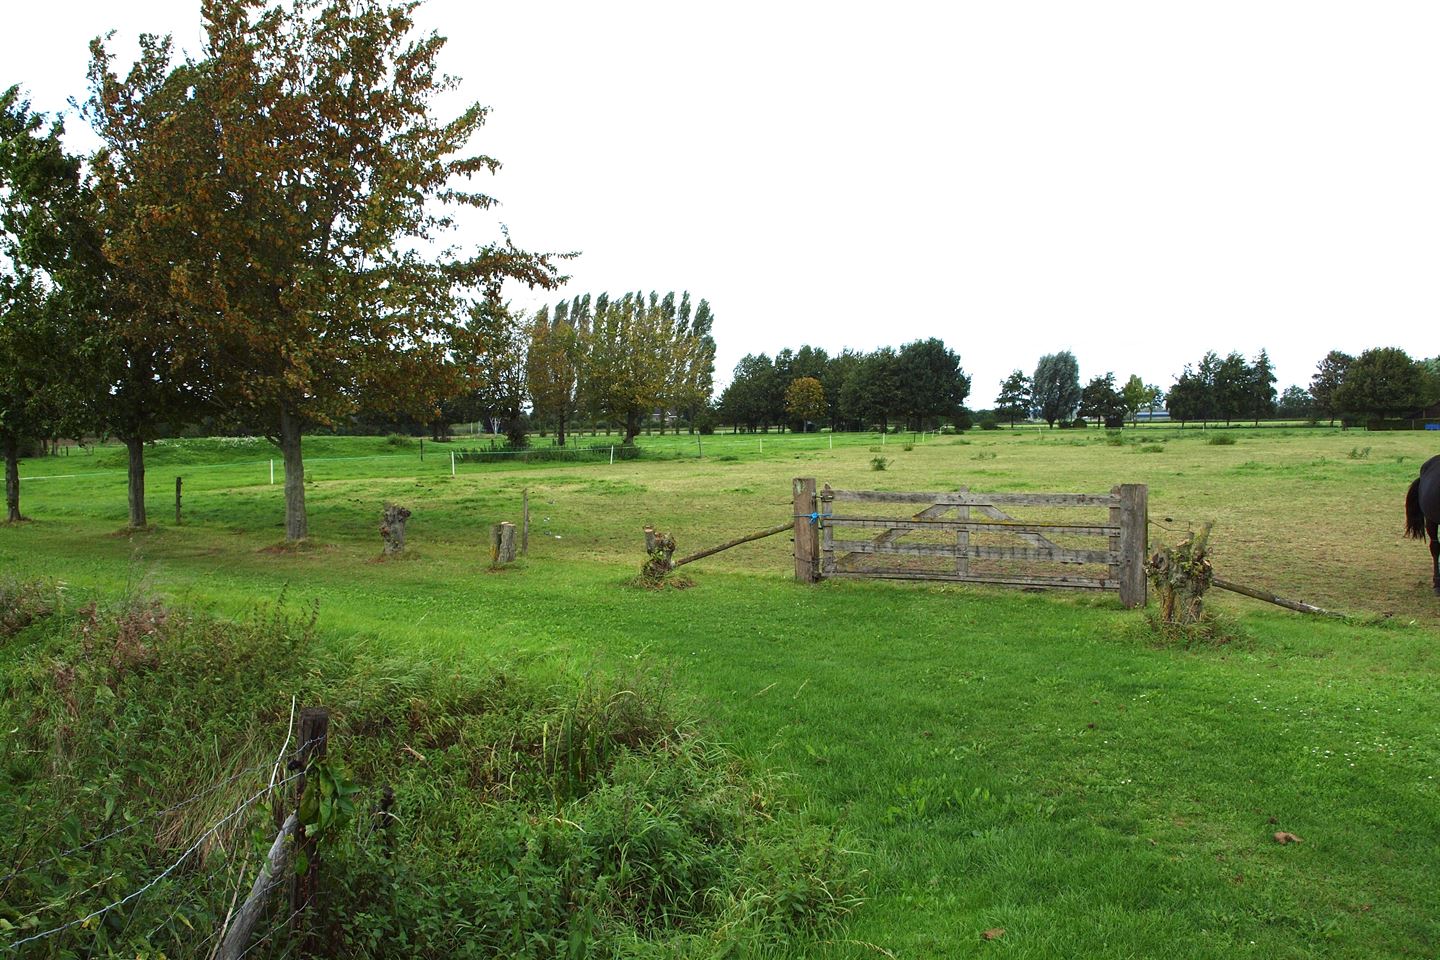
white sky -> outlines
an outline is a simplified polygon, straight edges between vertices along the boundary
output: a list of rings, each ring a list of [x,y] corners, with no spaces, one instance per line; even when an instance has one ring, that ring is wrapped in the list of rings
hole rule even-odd
[[[969,406],[988,407],[1003,376],[1061,348],[1074,350],[1084,379],[1109,371],[1165,386],[1206,350],[1270,351],[1282,387],[1307,381],[1325,351],[1399,345],[1417,357],[1440,353],[1435,334],[1440,305],[1440,56],[1440,5],[1432,2],[1166,2],[760,3],[486,3],[428,0],[420,18],[450,38],[443,64],[464,79],[462,94],[494,109],[476,147],[505,163],[489,187],[516,242],[531,249],[582,250],[565,292],[688,289],[714,306],[720,384],[742,354],[810,343],[835,351],[940,336],[959,353],[974,382]],[[87,40],[111,28],[126,66],[138,32],[169,32],[190,51],[200,47],[199,0],[9,2],[0,43],[0,86],[21,82],[38,108],[55,111],[83,93]],[[556,299],[515,292],[522,307]]]

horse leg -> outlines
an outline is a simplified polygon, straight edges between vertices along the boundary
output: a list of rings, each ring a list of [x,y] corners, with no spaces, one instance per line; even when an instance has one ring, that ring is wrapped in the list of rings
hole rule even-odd
[[[1432,588],[1435,594],[1440,595],[1440,521],[1427,519],[1427,531],[1429,538],[1429,545],[1432,558]]]

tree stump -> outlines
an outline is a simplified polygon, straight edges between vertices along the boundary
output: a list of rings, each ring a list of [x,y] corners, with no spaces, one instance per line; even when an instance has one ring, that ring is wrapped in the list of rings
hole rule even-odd
[[[670,534],[656,531],[653,527],[645,527],[645,538],[647,558],[642,567],[642,576],[648,583],[657,584],[665,578],[673,569],[672,557],[676,549],[676,542]]]
[[[516,557],[516,550],[515,525],[510,522],[502,522],[492,526],[491,530],[490,553],[492,566],[501,566],[513,562]]]
[[[401,554],[405,547],[405,525],[411,514],[410,510],[395,504],[387,503],[384,507],[379,531],[384,542],[382,555],[388,557]]]
[[[1208,557],[1208,541],[1213,524],[1206,523],[1200,531],[1185,538],[1173,548],[1162,548],[1155,551],[1145,563],[1146,574],[1159,596],[1161,621],[1168,625],[1187,625],[1199,621],[1202,616],[1203,596],[1213,582],[1213,572]]]

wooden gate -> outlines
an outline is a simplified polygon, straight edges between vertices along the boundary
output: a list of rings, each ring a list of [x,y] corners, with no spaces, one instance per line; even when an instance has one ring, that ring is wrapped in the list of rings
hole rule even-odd
[[[814,478],[794,480],[796,578],[806,583],[825,578],[879,578],[968,582],[1054,588],[1117,590],[1126,607],[1142,607],[1146,601],[1144,562],[1147,550],[1148,488],[1139,484],[1117,485],[1107,494],[977,493],[962,487],[958,491],[933,493],[834,490],[827,484],[817,491]]]

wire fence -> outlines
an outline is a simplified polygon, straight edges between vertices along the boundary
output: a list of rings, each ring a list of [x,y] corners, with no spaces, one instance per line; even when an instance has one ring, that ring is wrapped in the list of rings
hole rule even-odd
[[[13,938],[8,943],[0,942],[0,954],[13,955],[29,952],[70,931],[85,930],[98,939],[107,917],[129,906],[129,914],[116,932],[112,923],[107,931],[122,940],[137,916],[141,901],[178,873],[207,845],[225,832],[240,829],[243,816],[275,792],[299,780],[306,772],[299,768],[279,777],[290,738],[289,731],[278,758],[250,765],[177,802],[140,815],[116,829],[23,866],[16,866],[0,878],[0,891],[9,902],[16,891],[14,881],[73,860],[90,851],[108,853],[114,849],[103,846],[145,824],[156,823],[171,815],[252,777],[260,786],[193,834],[180,853],[126,893],[97,906],[87,905],[79,915],[38,930],[40,916],[62,914],[92,891],[107,887],[122,876],[123,870],[106,870],[99,880],[59,897],[50,896],[4,925]],[[272,938],[277,930],[294,919],[292,914],[246,948],[246,954]],[[167,916],[145,937],[148,943],[175,917],[170,909],[164,908]],[[300,757],[321,738],[303,742],[290,756]],[[72,866],[63,866],[63,872],[71,883],[83,873]],[[235,893],[243,884],[248,853],[235,880]],[[223,925],[193,949],[200,950],[223,932]],[[186,874],[186,883],[199,883],[208,878],[201,874]],[[32,887],[32,892],[39,893],[43,887]]]

